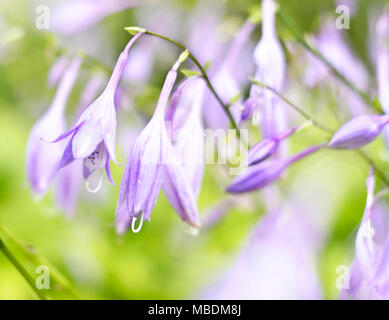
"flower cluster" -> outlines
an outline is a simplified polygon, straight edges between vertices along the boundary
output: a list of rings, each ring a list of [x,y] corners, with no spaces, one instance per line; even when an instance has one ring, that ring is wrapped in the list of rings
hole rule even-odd
[[[115,185],[111,172],[111,161],[119,166],[116,154],[116,136],[119,107],[122,100],[120,80],[132,74],[125,67],[134,66],[142,73],[142,60],[152,59],[148,47],[141,47],[134,61],[129,58],[138,39],[152,36],[166,40],[178,46],[182,51],[166,76],[153,112],[144,127],[132,142],[126,141],[129,151],[122,178],[115,212],[117,233],[121,234],[131,227],[134,233],[139,232],[144,222],[149,220],[162,190],[167,199],[180,218],[196,231],[201,227],[198,203],[206,163],[205,129],[226,131],[229,125],[238,130],[250,130],[250,123],[257,126],[254,144],[252,136],[244,143],[251,144],[237,176],[223,186],[227,195],[247,193],[254,198],[257,190],[263,189],[264,203],[269,212],[256,228],[249,244],[222,286],[216,287],[208,295],[214,298],[259,298],[268,296],[311,299],[321,297],[316,271],[313,272],[312,260],[319,247],[309,232],[314,229],[294,205],[287,206],[281,183],[291,165],[321,150],[336,152],[340,149],[358,149],[377,139],[389,123],[388,90],[389,51],[387,40],[389,32],[389,13],[383,12],[375,31],[377,40],[376,53],[378,95],[384,113],[369,113],[366,98],[360,91],[366,89],[365,72],[360,63],[350,52],[339,33],[326,23],[319,36],[313,41],[322,53],[310,49],[305,79],[312,87],[332,72],[349,87],[339,95],[348,97],[347,102],[357,101],[362,107],[347,121],[336,130],[324,129],[332,136],[319,143],[311,143],[299,151],[290,152],[287,147],[292,138],[307,127],[326,128],[284,97],[287,77],[287,64],[283,47],[277,35],[275,22],[278,6],[274,0],[262,0],[262,36],[251,55],[253,82],[247,89],[248,96],[242,97],[250,75],[240,66],[249,64],[243,57],[256,23],[246,21],[233,38],[227,50],[211,50],[203,55],[204,59],[209,55],[218,62],[207,69],[184,45],[166,37],[138,27],[125,28],[133,36],[122,51],[102,92],[98,95],[107,80],[101,74],[93,76],[85,87],[78,110],[79,115],[67,131],[65,123],[65,106],[79,73],[83,60],[80,56],[72,59],[65,55],[58,58],[49,73],[48,86],[57,88],[53,103],[31,130],[27,148],[27,179],[34,194],[44,195],[53,181],[57,180],[58,205],[73,215],[79,184],[83,178],[89,192],[97,192],[103,184],[104,171],[109,183]],[[374,196],[375,179],[373,168],[368,177],[366,207],[356,239],[355,257],[348,278],[348,286],[344,287],[341,295],[345,298],[388,298],[389,224],[386,207],[378,202],[382,194]],[[108,2],[103,0],[104,6],[80,25],[92,24],[107,13]],[[135,5],[133,1],[115,2],[108,12],[115,12]],[[199,70],[185,70],[182,83],[177,71],[189,59]],[[287,114],[288,105],[298,111],[307,121],[299,122]],[[277,280],[280,273],[284,282],[290,282],[290,291],[282,291],[282,285],[270,283]],[[279,268],[275,271],[260,252],[273,256]],[[360,83],[354,89],[351,70],[359,73]],[[144,75],[138,74],[143,83],[152,69],[149,64]],[[211,49],[216,41],[210,32],[209,36]],[[196,29],[193,43],[200,43]],[[257,123],[253,120],[258,113],[261,119]],[[64,33],[71,34],[74,30],[70,29]],[[212,224],[218,219],[212,216]]]

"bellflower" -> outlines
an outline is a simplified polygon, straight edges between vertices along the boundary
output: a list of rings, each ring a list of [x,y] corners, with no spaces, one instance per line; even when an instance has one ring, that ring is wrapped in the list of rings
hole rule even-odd
[[[310,147],[296,155],[283,159],[269,160],[249,167],[234,179],[227,188],[226,191],[230,193],[243,193],[263,188],[278,179],[287,167],[305,157],[319,150],[323,145],[318,145]]]
[[[243,249],[231,270],[207,292],[205,299],[256,299],[321,299],[320,282],[315,261],[317,257],[315,244],[312,238],[312,227],[303,220],[301,213],[289,208],[279,208],[266,215],[255,228],[247,244]]]
[[[59,169],[64,167],[76,159],[83,159],[84,163],[84,178],[87,179],[95,170],[105,168],[107,176],[110,182],[114,185],[110,172],[110,158],[113,162],[117,163],[115,152],[116,122],[115,95],[120,79],[128,57],[129,51],[135,42],[144,32],[138,32],[129,42],[119,57],[107,86],[103,92],[81,115],[73,128],[60,136],[53,142],[56,142],[71,136],[60,162]]]
[[[162,187],[165,194],[172,206],[184,221],[186,221],[195,227],[200,227],[197,205],[197,199],[202,181],[204,166],[204,145],[203,128],[201,114],[203,98],[203,93],[205,89],[205,85],[202,79],[189,79],[190,83],[187,84],[182,98],[177,103],[176,107],[173,98],[178,99],[177,95],[173,95],[172,100],[173,104],[169,107],[176,109],[173,117],[172,130],[173,143],[170,147],[169,158],[165,167]],[[182,116],[183,112],[188,115],[183,123]],[[182,111],[180,116],[176,116]],[[178,126],[175,122],[179,122]],[[179,86],[178,90],[182,89]]]
[[[378,202],[378,195],[374,198],[375,181],[372,168],[367,179],[367,197],[365,211],[357,234],[355,248],[355,258],[346,277],[341,294],[341,298],[362,299],[389,299],[389,275],[388,271],[389,263],[389,220],[386,206]]]
[[[278,91],[282,91],[285,79],[286,69],[286,65],[283,51],[280,43],[277,37],[275,27],[275,19],[276,5],[273,0],[262,0],[262,37],[255,49],[254,54],[254,59],[257,67],[255,79],[272,87]],[[262,122],[262,129],[264,137],[271,137],[277,135],[284,127],[284,114],[280,106],[280,102],[278,97],[268,90],[261,88],[256,85],[252,85],[250,93],[250,97],[258,104],[249,104],[251,107],[259,105],[259,101],[263,99]],[[248,113],[252,113],[252,109]]]
[[[131,149],[124,172],[121,184],[116,212],[117,215],[126,210],[131,219],[141,216],[142,221],[150,219],[151,212],[157,200],[161,188],[162,182],[163,170],[168,158],[168,152],[169,140],[164,122],[168,99],[177,76],[177,70],[181,62],[185,60],[187,51],[185,55],[181,55],[168,74],[166,78],[153,116],[147,125],[136,139]]]
[[[386,9],[385,11],[378,20],[376,27],[376,38],[377,44],[376,57],[376,68],[379,100],[382,106],[386,113],[389,113],[389,94],[388,90],[389,82],[389,13]]]
[[[389,115],[362,115],[351,120],[344,124],[341,128],[336,131],[331,140],[329,144],[329,148],[340,149],[355,149],[365,145],[375,140],[389,121]]]
[[[56,171],[63,147],[59,144],[51,144],[46,142],[55,139],[65,128],[65,124],[64,111],[68,97],[76,80],[82,59],[75,58],[70,65],[61,79],[53,101],[46,113],[42,117],[33,127],[29,136],[26,159],[27,173],[27,179],[33,191],[38,194],[44,194],[53,178]]]

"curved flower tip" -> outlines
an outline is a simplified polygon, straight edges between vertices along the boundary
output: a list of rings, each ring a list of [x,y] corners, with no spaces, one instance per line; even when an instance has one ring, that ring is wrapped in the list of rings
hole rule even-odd
[[[184,169],[177,160],[176,160],[172,150],[170,150],[168,163],[165,167],[162,186],[164,193],[172,206],[182,219],[196,228],[200,228],[200,222],[198,212],[196,197],[193,189],[183,170]]]
[[[344,124],[334,135],[329,143],[329,147],[335,149],[355,149],[365,145],[371,142],[376,139],[381,132],[384,127],[389,121],[389,115],[362,115],[351,120]]]
[[[267,186],[279,178],[286,168],[295,162],[321,149],[325,145],[317,145],[308,148],[301,152],[288,158],[273,160],[269,160],[249,167],[242,173],[235,178],[227,188],[226,191],[230,193],[242,193],[257,190]]]
[[[274,138],[267,138],[252,146],[249,150],[247,156],[247,165],[251,166],[259,163],[267,159],[268,158],[277,150],[279,143],[278,139]]]

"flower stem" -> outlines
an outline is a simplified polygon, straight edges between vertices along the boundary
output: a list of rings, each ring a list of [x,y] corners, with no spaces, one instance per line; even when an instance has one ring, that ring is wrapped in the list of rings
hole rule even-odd
[[[37,289],[35,285],[35,282],[31,275],[28,272],[16,258],[7,247],[4,243],[2,239],[0,237],[0,250],[19,272],[28,283],[33,290],[41,300],[49,300],[49,298],[45,295],[43,291]]]
[[[319,122],[312,119],[312,117],[304,111],[275,89],[268,85],[255,79],[250,78],[250,81],[254,84],[262,87],[270,91],[276,95],[288,105],[292,108],[307,120],[311,121],[313,125],[321,129],[329,134],[334,134],[334,131],[328,128]],[[377,167],[372,159],[361,150],[352,150],[356,153],[369,164],[374,167],[374,169],[377,175],[385,184],[389,186],[389,181],[386,177],[384,173]]]
[[[252,78],[248,79],[254,84],[264,88],[270,91],[280,98],[283,101],[297,112],[303,117],[307,120],[311,121],[313,125],[317,127],[330,134],[333,134],[333,131],[325,126],[312,119],[312,117],[310,116],[304,111],[275,89],[272,87],[264,83]]]
[[[297,41],[317,58],[323,62],[337,78],[358,95],[359,95],[364,102],[374,108],[376,112],[382,113],[382,110],[377,105],[373,103],[368,94],[358,89],[355,85],[339,72],[335,66],[317,49],[307,42],[301,32],[295,24],[289,17],[285,12],[279,9],[278,16],[283,25],[290,31]]]
[[[79,299],[68,279],[59,271],[48,262],[45,258],[38,254],[37,250],[33,246],[29,245],[23,243],[18,239],[6,228],[0,224],[0,237],[6,237],[9,242],[18,250],[23,253],[24,256],[30,261],[36,265],[46,265],[50,267],[50,278],[57,284],[65,291],[69,293],[74,299]]]
[[[175,45],[184,51],[187,50],[189,54],[188,58],[189,57],[193,62],[199,70],[208,87],[212,93],[227,115],[233,128],[236,130],[238,138],[241,138],[237,123],[236,123],[227,103],[226,105],[216,91],[209,78],[207,74],[205,69],[195,56],[181,43],[160,34],[136,27],[128,27],[124,29],[133,35],[139,32],[143,32],[148,35],[160,38],[169,42]]]

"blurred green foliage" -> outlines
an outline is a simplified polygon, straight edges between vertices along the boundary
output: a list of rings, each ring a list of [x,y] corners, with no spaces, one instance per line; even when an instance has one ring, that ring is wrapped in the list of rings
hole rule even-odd
[[[114,213],[122,168],[114,167],[115,187],[107,186],[96,195],[89,195],[83,190],[76,218],[69,220],[54,207],[51,193],[42,200],[34,200],[25,184],[24,159],[28,134],[33,124],[49,104],[54,92],[46,86],[46,76],[54,57],[51,35],[33,28],[34,2],[19,0],[3,0],[0,4],[0,20],[20,35],[13,40],[0,45],[0,224],[8,229],[20,241],[34,247],[47,262],[66,276],[78,297],[90,299],[162,299],[195,297],[210,284],[212,279],[231,264],[262,214],[262,209],[234,209],[219,223],[210,229],[202,230],[198,236],[189,235],[188,228],[173,211],[162,194],[154,211],[150,223],[146,223],[139,234],[129,233],[119,237],[114,233]],[[319,269],[324,289],[324,298],[336,299],[339,293],[335,285],[337,266],[349,264],[353,256],[353,244],[356,228],[364,211],[366,164],[350,152],[335,153],[325,151],[292,168],[286,182],[287,186],[304,171],[315,184],[322,184],[338,195],[328,237],[320,255]],[[334,14],[334,3],[327,0],[280,0],[280,4],[307,34],[318,30],[320,14]],[[4,256],[0,253],[0,299],[30,299],[35,297],[32,290],[18,272]],[[359,1],[359,11],[352,21],[349,36],[356,52],[369,66],[367,46],[368,5],[382,6],[384,1],[367,1]],[[112,38],[116,55],[128,39],[128,34],[122,31],[123,26],[135,23],[133,9],[109,17],[100,24]],[[227,195],[222,192],[226,182],[208,172],[214,168],[208,167],[199,202],[201,211],[209,209]],[[156,101],[165,72],[170,65],[166,63],[155,68],[153,78],[143,93],[136,98],[136,103],[142,105],[148,114],[148,105]],[[253,6],[259,6],[260,1],[244,0],[217,1],[226,5],[226,18],[235,18],[243,22]],[[37,262],[0,231],[0,236],[34,277]],[[321,92],[307,90],[313,104],[305,107],[334,128],[338,126],[329,109],[318,110],[314,104]],[[321,134],[310,128],[310,132],[292,139],[291,150],[296,151],[311,141],[323,139]],[[53,298],[73,298],[73,294],[59,286],[52,278],[54,286],[46,293]],[[188,16],[196,4],[195,0],[174,1]],[[76,105],[81,84],[81,79],[68,104],[70,111]],[[280,27],[279,34],[288,38],[288,32]],[[383,147],[377,142],[371,148],[379,151]],[[388,164],[377,159],[382,168]],[[252,37],[259,38],[259,30]]]

